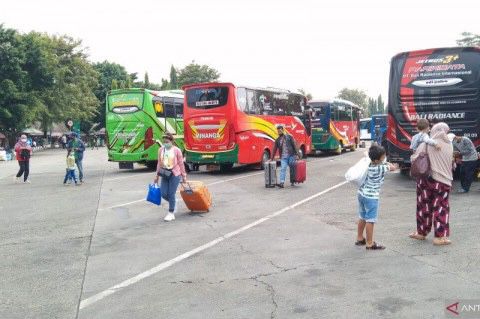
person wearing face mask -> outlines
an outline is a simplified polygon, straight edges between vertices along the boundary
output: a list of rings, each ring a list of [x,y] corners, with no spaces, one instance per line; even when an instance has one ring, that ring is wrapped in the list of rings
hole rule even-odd
[[[271,159],[273,161],[278,150],[280,154],[281,163],[280,176],[280,183],[276,185],[280,188],[284,188],[284,184],[286,179],[286,171],[288,166],[290,169],[290,181],[292,186],[294,185],[295,171],[295,162],[299,157],[298,148],[292,136],[288,134],[285,134],[283,125],[277,125],[277,131],[279,136],[274,143],[274,147],[272,152]]]
[[[160,186],[163,200],[164,199],[169,202],[168,212],[164,219],[166,222],[175,220],[176,204],[176,192],[181,181],[186,183],[186,173],[183,156],[181,150],[177,147],[173,145],[173,134],[167,133],[163,138],[163,146],[159,149],[156,175],[154,179],[154,183],[158,183],[159,177],[161,177],[161,182]]]
[[[19,140],[15,145],[14,150],[15,148],[16,158],[19,164],[20,168],[18,172],[15,177],[15,181],[18,182],[23,174],[23,179],[24,183],[30,183],[30,180],[28,179],[29,173],[29,163],[32,152],[32,148],[28,144],[27,136],[24,134],[22,134]]]

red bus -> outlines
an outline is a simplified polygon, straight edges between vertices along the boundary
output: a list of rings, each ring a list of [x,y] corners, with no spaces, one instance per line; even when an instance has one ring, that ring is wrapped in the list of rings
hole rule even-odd
[[[401,53],[392,58],[391,65],[389,91],[387,140],[389,161],[398,163],[403,167],[409,167],[411,154],[409,147],[412,137],[416,133],[416,121],[420,118],[427,118],[431,123],[440,122],[446,122],[454,134],[468,136],[474,143],[476,147],[480,148],[480,48],[441,48]]]
[[[198,165],[207,164],[215,164],[225,171],[237,164],[263,164],[270,158],[275,139],[278,137],[276,125],[282,124],[288,133],[293,136],[303,155],[311,152],[310,128],[305,127],[305,114],[309,114],[306,110],[306,99],[303,95],[284,90],[267,88],[237,87],[231,83],[204,83],[185,86],[184,111],[184,129],[186,156],[188,162]]]

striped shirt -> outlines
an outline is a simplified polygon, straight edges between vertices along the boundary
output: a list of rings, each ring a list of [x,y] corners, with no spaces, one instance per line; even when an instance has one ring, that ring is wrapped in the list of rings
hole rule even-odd
[[[380,164],[376,165],[374,164],[370,164],[365,181],[363,183],[359,188],[358,193],[364,197],[374,199],[379,199],[380,192],[380,188],[384,180],[385,174],[388,170],[388,164]]]

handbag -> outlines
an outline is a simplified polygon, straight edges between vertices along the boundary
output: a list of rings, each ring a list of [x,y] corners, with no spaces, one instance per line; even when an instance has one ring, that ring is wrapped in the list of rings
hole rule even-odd
[[[146,199],[147,201],[157,205],[160,205],[161,201],[161,190],[158,184],[150,184],[148,188],[148,191]]]
[[[428,154],[428,147],[429,146],[425,145],[425,151],[417,149],[418,153],[418,154],[415,153],[411,158],[411,162],[410,175],[415,178],[421,178],[428,177],[430,174],[431,169],[430,166],[430,162]]]
[[[164,169],[165,168],[160,168],[159,173],[158,171],[158,175],[164,178],[168,178],[173,174],[172,170]]]

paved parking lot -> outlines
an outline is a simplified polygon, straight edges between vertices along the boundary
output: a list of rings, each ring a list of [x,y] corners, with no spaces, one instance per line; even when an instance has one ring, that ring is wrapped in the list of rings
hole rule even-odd
[[[32,185],[13,184],[11,177],[16,169],[16,163],[0,163],[1,210],[0,283],[0,318],[320,318],[443,318],[446,300],[480,299],[480,276],[476,271],[480,262],[478,236],[480,194],[478,182],[469,195],[452,195],[451,236],[453,243],[450,247],[434,247],[429,240],[422,242],[411,241],[407,236],[415,227],[414,182],[399,174],[389,174],[384,184],[376,239],[388,248],[384,251],[368,252],[354,245],[357,213],[355,189],[344,181],[344,171],[362,156],[363,151],[345,153],[340,156],[309,157],[307,183],[293,188],[264,189],[263,172],[240,167],[227,174],[200,172],[190,174],[189,179],[205,181],[214,197],[214,206],[209,214],[188,214],[182,202],[175,223],[163,223],[164,209],[144,202],[147,185],[153,177],[153,173],[139,166],[133,171],[119,171],[114,163],[107,163],[104,150],[88,150],[85,161],[86,183],[82,186],[63,187],[64,157],[63,151],[49,151],[36,154],[32,160]]]

